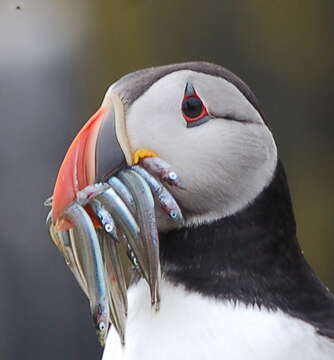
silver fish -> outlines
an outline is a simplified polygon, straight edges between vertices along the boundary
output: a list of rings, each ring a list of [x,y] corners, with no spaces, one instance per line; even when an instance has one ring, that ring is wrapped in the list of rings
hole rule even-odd
[[[84,293],[88,296],[87,285],[85,277],[84,277],[80,263],[78,261],[76,254],[75,247],[73,247],[73,239],[71,242],[71,236],[70,232],[74,229],[62,231],[58,231],[52,223],[51,218],[51,210],[47,218],[47,224],[50,236],[53,242],[64,258],[67,265],[69,267]]]
[[[112,186],[112,187],[131,211],[133,215],[134,214],[136,213],[136,207],[132,194],[122,182],[121,180],[114,176],[108,179],[108,184]]]
[[[89,205],[90,205],[93,211],[97,216],[98,218],[100,223],[107,234],[111,235],[114,239],[118,241],[120,240],[118,236],[116,226],[114,221],[109,212],[101,205],[99,201],[94,198],[90,201]]]
[[[162,159],[158,157],[146,157],[140,160],[140,165],[161,181],[166,182],[170,185],[179,187],[183,188],[182,182],[175,171],[173,171],[171,166],[167,162]]]
[[[169,216],[172,220],[182,225],[183,223],[183,218],[182,213],[177,203],[174,198],[166,188],[150,174],[146,170],[139,166],[135,165],[130,168],[140,175],[148,184],[154,196],[157,200],[161,207]]]
[[[115,241],[105,234],[102,233],[100,237],[102,244],[102,251],[104,260],[107,286],[108,286],[109,302],[113,323],[121,339],[122,343],[124,343],[125,335],[125,328],[127,312],[127,290],[125,277],[121,260],[119,254],[119,245]]]
[[[86,212],[83,207],[76,203],[74,203],[66,209],[64,214],[72,223],[77,231],[77,235],[80,240],[80,244],[77,248],[85,278],[87,282],[87,289],[89,297],[91,310],[98,338],[102,346],[104,346],[108,330],[110,319],[110,315],[105,277],[104,276],[104,268],[100,246],[94,226],[89,216]]]
[[[132,194],[136,205],[138,221],[140,226],[141,237],[145,251],[148,267],[148,283],[150,287],[151,295],[151,304],[157,309],[159,308],[160,298],[160,276],[159,241],[155,217],[154,200],[150,188],[144,180],[134,170],[123,170],[118,175],[123,182],[125,184]]]
[[[141,239],[140,229],[134,217],[120,197],[116,193],[111,187],[103,193],[98,195],[96,198],[102,205],[111,215],[119,228],[125,234],[126,238],[135,254],[137,258],[139,263],[140,269],[144,278],[148,281],[148,263],[146,259]]]

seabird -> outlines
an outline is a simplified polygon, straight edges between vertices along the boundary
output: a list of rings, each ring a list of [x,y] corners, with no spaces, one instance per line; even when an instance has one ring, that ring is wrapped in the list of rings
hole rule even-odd
[[[93,121],[84,131],[90,135],[95,131],[93,143],[95,158],[76,152],[77,158],[68,156],[66,166],[59,174],[74,173],[87,185],[92,170],[95,182],[104,181],[111,161],[119,170],[129,164],[138,149],[148,149],[171,165],[184,184],[184,188],[167,186],[182,211],[183,225],[172,222],[158,206],[156,213],[159,236],[161,274],[159,310],[152,309],[150,288],[144,278],[134,279],[127,290],[127,315],[123,341],[115,327],[111,327],[106,342],[103,360],[292,360],[334,360],[334,297],[322,283],[307,262],[297,241],[295,220],[285,171],[278,155],[275,141],[264,114],[254,94],[246,84],[230,71],[218,65],[204,62],[191,62],[145,69],[126,75],[109,88],[101,108],[94,119],[99,119],[106,106],[112,104],[115,129],[103,122],[95,130]],[[73,200],[77,184],[66,182],[70,177],[58,176],[53,212],[55,222],[60,212]]]

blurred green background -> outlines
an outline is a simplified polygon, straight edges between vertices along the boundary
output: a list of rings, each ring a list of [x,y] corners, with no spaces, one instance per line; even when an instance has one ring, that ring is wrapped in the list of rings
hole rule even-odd
[[[55,1],[37,0],[14,1],[0,0],[0,186],[1,192],[0,217],[0,360],[15,359],[82,359],[99,359],[101,354],[91,322],[88,304],[63,261],[49,240],[44,222],[47,211],[41,204],[51,193],[59,165],[72,138],[87,119],[97,109],[108,86],[121,75],[140,68],[188,60],[206,60],[221,64],[235,72],[249,84],[262,103],[276,138],[281,157],[287,167],[299,230],[299,238],[306,256],[324,282],[334,291],[334,200],[334,171],[333,68],[334,2],[330,0],[283,0],[279,1],[203,0],[156,1],[152,0],[59,0]]]

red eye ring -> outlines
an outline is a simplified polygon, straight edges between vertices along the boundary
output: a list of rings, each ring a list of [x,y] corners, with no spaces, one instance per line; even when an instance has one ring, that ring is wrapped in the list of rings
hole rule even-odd
[[[185,96],[182,102],[182,111],[184,119],[189,123],[195,122],[203,118],[208,115],[208,113],[207,109],[198,95],[194,92],[192,94],[188,95]]]

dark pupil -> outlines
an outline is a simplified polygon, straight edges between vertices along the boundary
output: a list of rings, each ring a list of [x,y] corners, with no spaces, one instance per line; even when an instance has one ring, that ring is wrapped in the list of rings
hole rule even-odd
[[[190,118],[195,118],[201,114],[203,107],[203,105],[200,99],[196,97],[190,97],[186,99],[185,99],[182,104],[182,110],[185,115]]]

